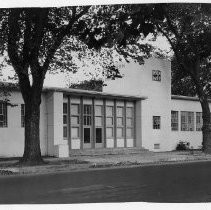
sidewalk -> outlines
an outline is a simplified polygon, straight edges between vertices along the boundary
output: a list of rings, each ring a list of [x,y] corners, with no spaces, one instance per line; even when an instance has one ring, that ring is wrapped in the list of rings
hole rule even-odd
[[[17,165],[18,159],[8,159],[0,158],[0,176],[3,175],[33,174],[54,173],[69,171],[90,170],[101,168],[127,167],[132,167],[136,166],[144,167],[142,166],[152,165],[169,164],[182,163],[204,161],[211,161],[211,155],[205,154],[199,151],[179,151],[181,152],[176,151],[172,152],[164,152],[156,153],[148,152],[139,154],[113,155],[96,155],[76,156],[72,156],[68,158],[44,158],[46,164],[41,165],[37,166],[24,166],[24,167]]]

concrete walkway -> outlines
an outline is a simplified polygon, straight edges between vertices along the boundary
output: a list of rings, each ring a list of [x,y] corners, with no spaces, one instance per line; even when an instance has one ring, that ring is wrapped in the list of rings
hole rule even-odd
[[[211,161],[211,155],[205,154],[199,151],[190,151],[178,152],[165,152],[155,153],[149,152],[138,154],[124,154],[118,155],[119,154],[111,155],[100,155],[72,156],[68,158],[43,158],[47,163],[42,165],[36,166],[21,166],[17,164],[18,160],[16,159],[0,159],[0,175],[30,174],[51,173],[55,173],[68,171],[89,170],[100,168],[128,167],[153,165],[162,164],[182,163],[204,161]]]

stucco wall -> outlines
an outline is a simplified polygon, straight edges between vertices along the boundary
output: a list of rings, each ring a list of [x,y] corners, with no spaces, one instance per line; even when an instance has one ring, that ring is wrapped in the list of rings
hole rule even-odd
[[[17,106],[12,107],[10,106],[7,107],[7,112],[8,126],[3,128],[0,128],[0,158],[1,156],[10,157],[21,156],[23,155],[24,147],[24,128],[21,127],[21,104],[23,104],[24,103],[20,92],[15,91],[10,93],[11,95],[8,97],[11,103]],[[40,109],[40,139],[41,151],[42,155],[46,155],[47,153],[46,129],[46,113],[45,98],[43,94],[42,96],[42,103]]]
[[[125,68],[120,71],[124,76],[123,78],[114,80],[109,80],[105,83],[108,85],[104,87],[103,91],[113,93],[127,94],[145,96],[148,98],[142,101],[141,108],[141,117],[142,116],[140,128],[139,130],[137,126],[137,132],[142,132],[136,134],[137,138],[137,145],[141,145],[140,144],[142,138],[142,146],[146,148],[154,151],[154,144],[160,144],[160,149],[156,149],[156,151],[162,151],[169,150],[171,146],[169,145],[171,114],[171,103],[170,105],[171,97],[171,66],[170,61],[162,59],[154,58],[149,59],[145,60],[145,64],[141,65],[133,63],[125,64]],[[154,130],[152,126],[152,120],[153,116],[161,116],[161,130]],[[152,70],[161,70],[161,82],[157,81],[152,81]],[[138,108],[136,112],[140,111]]]
[[[63,93],[61,92],[48,92],[46,96],[47,117],[47,126],[48,132],[47,131],[48,140],[48,155],[56,156],[61,157],[65,157],[69,156],[69,150],[68,141],[63,139]]]
[[[196,101],[180,100],[172,99],[171,102],[171,106],[172,110],[177,111],[179,111],[179,130],[177,131],[172,131],[171,134],[171,149],[173,150],[175,149],[178,142],[181,141],[185,141],[190,142],[190,146],[191,146],[195,149],[197,149],[201,147],[202,139],[202,132],[200,131],[196,131],[196,112],[202,112],[201,106],[199,102],[200,101]],[[194,131],[181,131],[181,111],[187,111],[194,112]],[[210,103],[210,107],[211,109],[211,105]]]

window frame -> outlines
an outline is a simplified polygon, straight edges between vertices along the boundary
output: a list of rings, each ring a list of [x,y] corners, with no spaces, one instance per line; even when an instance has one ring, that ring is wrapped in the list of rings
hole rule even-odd
[[[21,127],[24,128],[25,126],[25,104],[21,104]]]
[[[121,139],[124,138],[124,123],[125,125],[124,118],[124,106],[117,105],[116,108],[116,137]],[[120,136],[118,136],[118,130],[122,129],[120,130],[122,130],[122,135]],[[122,123],[121,125],[118,125],[118,119],[121,119]],[[121,114],[118,113],[118,109],[121,108],[122,110]]]
[[[156,81],[161,82],[161,71],[159,70],[152,70],[152,81]]]
[[[180,125],[181,131],[195,131],[195,123],[194,112],[190,111],[181,111],[181,118],[180,116],[181,123],[181,127]],[[190,117],[192,118],[191,120],[191,124],[190,122],[189,119],[190,121]]]
[[[65,141],[68,137],[68,103],[67,102],[63,102],[63,139],[65,139]],[[66,105],[66,111],[65,113],[64,105]],[[66,116],[66,122],[65,124],[64,120]]]
[[[126,129],[126,138],[134,138],[134,107],[130,106],[131,107],[127,106],[126,107],[126,117],[125,115],[126,119],[126,127],[125,125]],[[129,136],[127,130],[130,129],[131,129],[131,136]],[[128,113],[127,109],[131,109],[131,115],[128,115]],[[131,125],[128,125],[127,123],[129,119],[131,121]]]
[[[153,116],[153,130],[161,130],[161,116]],[[156,124],[154,123],[156,118],[158,119],[158,124]]]
[[[95,103],[94,108],[95,111],[94,112],[95,128],[95,143],[98,144],[104,143],[103,142],[103,105],[96,105]],[[97,142],[98,138],[97,140],[97,129],[101,129],[101,141],[99,142]],[[101,120],[101,125],[97,125],[97,120],[95,119],[99,118],[101,119],[100,122]],[[100,113],[96,113],[96,109],[97,111],[96,107],[100,107],[101,110]]]
[[[92,126],[92,105],[90,104],[83,104],[83,125],[86,126]]]
[[[80,114],[81,112],[80,107],[80,103],[70,103],[70,114],[71,130],[71,139],[76,139],[80,138]],[[72,113],[71,106],[73,106],[76,105],[78,106],[78,113]],[[72,124],[72,120],[71,122],[72,118],[71,120],[72,117],[78,117],[79,121],[78,119],[78,124]],[[78,136],[74,136],[72,135],[73,133],[72,131],[75,127],[78,131]]]
[[[114,105],[106,105],[106,117],[105,115],[106,119],[106,136],[108,138],[114,138]],[[109,108],[110,106],[112,108],[112,112],[111,115],[108,115],[107,109]],[[108,125],[107,122],[108,117],[110,119],[112,119],[112,125]],[[107,135],[109,133],[107,132],[109,128],[110,129],[112,130],[112,135],[110,136]]]
[[[202,113],[203,112],[196,112],[196,131],[202,131],[203,122]],[[197,122],[197,119],[200,119],[200,122]]]
[[[0,128],[3,128],[8,127],[8,116],[7,103],[3,102],[0,102],[0,110],[1,108],[0,114],[1,112],[0,116],[2,116],[2,120],[0,124]]]
[[[174,110],[171,110],[171,131],[179,131],[179,112]],[[173,113],[175,114],[177,115],[173,115]],[[174,117],[176,118],[173,118]]]

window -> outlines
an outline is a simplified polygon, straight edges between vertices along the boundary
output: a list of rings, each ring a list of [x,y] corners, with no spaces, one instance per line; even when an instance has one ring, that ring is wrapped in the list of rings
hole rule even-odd
[[[113,126],[114,128],[114,107],[112,106],[106,106],[106,137],[108,138],[112,138],[114,135],[113,128],[114,130]]]
[[[160,149],[160,144],[154,144],[154,149]]]
[[[79,127],[71,127],[71,138],[79,138]]]
[[[25,127],[25,104],[21,104],[21,127]]]
[[[96,143],[102,143],[102,128],[96,128]]]
[[[106,130],[106,137],[108,138],[112,138],[114,136],[113,133],[113,127],[107,127]]]
[[[161,71],[159,70],[152,70],[152,80],[155,81],[161,81]]]
[[[5,103],[0,103],[0,127],[7,127],[7,104]]]
[[[126,107],[126,136],[127,138],[131,138],[133,137],[133,133],[134,121],[133,123],[134,119],[134,116],[133,111],[134,113],[133,107]]]
[[[70,109],[71,118],[70,116],[71,127],[71,138],[79,138],[80,121],[80,108],[79,104],[71,104]]]
[[[90,136],[91,138],[90,132],[90,128],[84,128],[84,143],[90,143]]]
[[[124,107],[117,106],[116,112],[117,126],[117,138],[123,138],[124,136],[123,129],[124,131],[123,127],[124,129]]]
[[[67,137],[67,111],[68,113],[67,108],[67,103],[63,103],[63,138],[66,139]]]
[[[84,114],[83,112],[84,116],[84,125],[91,125],[92,123],[91,122],[92,116],[91,118],[92,110],[92,106],[90,105],[84,105]]]
[[[202,112],[196,112],[196,131],[201,131],[202,129],[203,121],[202,116]]]
[[[160,129],[161,125],[160,118],[160,116],[153,116],[153,129]]]
[[[174,131],[178,131],[178,111],[171,111],[171,130]]]
[[[194,112],[190,112],[182,111],[181,114],[181,131],[194,131]]]
[[[95,105],[95,127],[96,127],[95,129],[96,143],[102,143],[102,134],[103,118],[103,106],[101,105]]]

